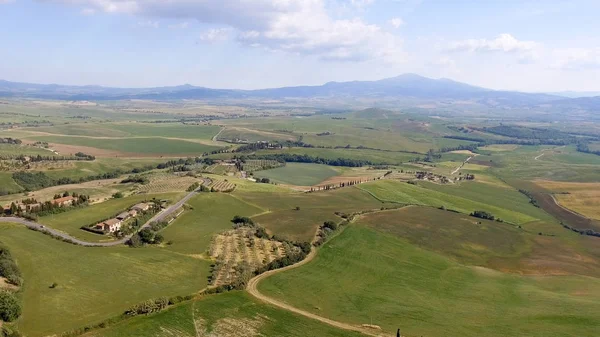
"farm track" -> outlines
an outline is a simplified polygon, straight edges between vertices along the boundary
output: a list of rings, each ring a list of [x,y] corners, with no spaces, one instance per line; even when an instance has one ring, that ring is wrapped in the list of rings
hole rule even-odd
[[[109,242],[100,243],[82,241],[68,234],[35,222],[29,221],[23,218],[9,217],[0,217],[0,223],[16,223],[24,225],[30,229],[42,232],[46,232],[52,235],[69,241],[75,244],[87,247],[107,247],[125,244],[135,233],[127,236],[120,240]],[[198,193],[195,191],[190,193],[176,203],[157,214],[140,227],[138,231],[150,227],[151,222],[161,221],[166,217],[170,215],[182,207],[184,203]]]
[[[473,158],[477,156],[477,154],[474,154],[474,155],[466,159],[459,167],[454,170],[451,174],[452,175],[456,174],[461,169]]]
[[[282,268],[268,271],[256,276],[249,281],[246,289],[250,295],[264,302],[272,305],[284,310],[312,319],[316,320],[329,325],[343,330],[359,332],[365,335],[378,337],[385,336],[393,336],[388,334],[363,327],[337,321],[314,314],[310,312],[299,309],[280,301],[262,294],[257,290],[258,283],[272,275],[300,267],[312,261],[317,256],[318,249],[314,247],[305,259],[295,264]]]

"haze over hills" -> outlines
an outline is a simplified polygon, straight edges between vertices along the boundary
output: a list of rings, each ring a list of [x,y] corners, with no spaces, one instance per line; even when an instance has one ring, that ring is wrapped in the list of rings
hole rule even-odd
[[[562,107],[581,109],[596,109],[600,104],[600,98],[572,99],[550,94],[492,90],[447,79],[433,79],[414,74],[404,74],[399,76],[373,81],[330,82],[319,86],[299,86],[251,90],[229,89],[215,89],[190,85],[148,88],[116,88],[97,86],[75,86],[52,84],[35,84],[0,81],[0,97],[11,97],[80,100],[113,100],[136,99],[164,100],[199,99],[212,101],[254,99],[265,100],[312,100],[326,102],[342,101],[347,102],[368,102],[383,101],[387,104],[410,103],[415,105],[425,102],[463,103],[468,102],[496,108],[535,107],[553,105],[557,103]]]

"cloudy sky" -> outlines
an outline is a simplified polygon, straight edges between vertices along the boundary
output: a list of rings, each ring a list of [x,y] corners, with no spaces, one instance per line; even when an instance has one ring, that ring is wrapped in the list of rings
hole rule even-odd
[[[444,77],[491,88],[530,91],[600,91],[600,0],[541,0],[537,1],[497,0],[0,0],[0,79],[15,81],[82,85],[87,84],[127,87],[140,87],[188,84],[221,88],[256,88],[321,84],[329,81],[374,80],[409,72],[435,78]]]

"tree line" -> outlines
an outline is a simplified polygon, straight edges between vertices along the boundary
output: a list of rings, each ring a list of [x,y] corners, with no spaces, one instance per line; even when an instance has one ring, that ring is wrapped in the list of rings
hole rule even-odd
[[[8,283],[12,284],[18,287],[23,286],[23,281],[21,273],[8,248],[1,243],[0,244],[0,276],[6,279]],[[21,306],[20,301],[13,291],[9,290],[0,290],[0,320],[6,322],[14,322],[21,314]],[[2,334],[8,334],[2,329]]]
[[[249,157],[252,159],[257,159],[272,160],[277,161],[283,163],[287,162],[308,163],[312,163],[323,164],[333,166],[356,167],[368,166],[369,165],[374,165],[373,161],[366,160],[342,158],[329,159],[316,156],[312,156],[305,154],[299,154],[280,153],[276,154],[272,154],[256,155]]]

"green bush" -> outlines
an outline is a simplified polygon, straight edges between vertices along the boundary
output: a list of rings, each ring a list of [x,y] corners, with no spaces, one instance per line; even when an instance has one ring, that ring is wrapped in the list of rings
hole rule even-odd
[[[11,322],[17,319],[21,314],[21,307],[16,297],[12,293],[5,291],[0,291],[0,320],[7,322]]]

